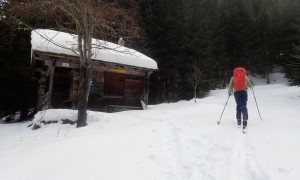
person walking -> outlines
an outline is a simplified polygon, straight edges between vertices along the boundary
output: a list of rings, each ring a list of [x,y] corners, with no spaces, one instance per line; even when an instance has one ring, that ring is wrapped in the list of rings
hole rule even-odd
[[[232,77],[231,78],[228,89],[228,95],[231,96],[233,92],[236,103],[236,114],[237,124],[241,126],[241,121],[243,117],[243,128],[244,130],[247,126],[248,114],[247,104],[248,96],[247,92],[248,88],[253,88],[253,85],[249,79],[246,75],[246,70],[242,67],[238,67],[234,69],[234,76]]]

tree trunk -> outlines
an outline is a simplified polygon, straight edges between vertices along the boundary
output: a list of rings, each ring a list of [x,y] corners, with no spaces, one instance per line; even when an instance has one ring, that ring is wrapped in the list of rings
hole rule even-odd
[[[196,104],[197,93],[197,89],[198,88],[194,87],[194,100]]]
[[[79,22],[76,26],[78,34],[78,45],[80,57],[81,64],[80,65],[80,81],[78,99],[78,109],[77,128],[86,126],[87,124],[87,110],[89,94],[90,90],[90,86],[92,70],[92,64],[91,60],[92,52],[91,54],[92,45],[93,23],[89,9],[91,6],[91,0],[85,0],[84,3],[82,19],[81,25]]]
[[[91,66],[86,66],[82,65],[80,69],[80,82],[78,96],[78,112],[77,125],[78,129],[79,127],[83,127],[87,125],[87,109],[89,93],[90,89],[91,73]]]
[[[19,122],[20,120],[20,122],[26,120],[28,118],[28,114],[29,110],[28,112],[28,107],[27,107],[23,105],[21,110]]]
[[[270,84],[269,72],[266,72],[267,84]]]

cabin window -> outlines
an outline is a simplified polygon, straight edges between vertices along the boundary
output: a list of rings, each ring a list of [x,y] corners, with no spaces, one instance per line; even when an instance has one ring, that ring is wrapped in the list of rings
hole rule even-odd
[[[96,81],[96,77],[92,77],[91,79],[90,86],[90,92],[96,92],[97,90]]]
[[[123,96],[124,94],[124,88],[125,76],[122,74],[110,73],[106,73],[105,76],[104,94],[104,95],[119,96]]]

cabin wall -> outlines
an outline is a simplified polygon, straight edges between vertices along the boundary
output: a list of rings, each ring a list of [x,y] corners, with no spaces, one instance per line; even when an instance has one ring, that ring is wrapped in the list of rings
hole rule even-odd
[[[141,108],[141,99],[147,104],[148,102],[149,77],[152,71],[148,69],[134,67],[98,61],[93,61],[93,66],[92,77],[88,107],[88,109],[100,111],[107,111],[107,106],[129,106]],[[66,56],[59,57],[51,54],[35,53],[33,60],[34,67],[33,68],[33,77],[39,79],[38,101],[37,105],[39,110],[51,108],[68,108],[77,109],[77,99],[79,84],[79,60],[73,57],[64,57]]]
[[[128,106],[141,107],[141,103],[140,100],[143,100],[145,90],[144,81],[145,72],[135,69],[117,65],[107,65],[103,64],[101,65],[97,64],[99,65],[95,65],[92,75],[92,84],[90,92],[89,101],[89,108],[97,110],[102,108],[107,108],[107,105]]]

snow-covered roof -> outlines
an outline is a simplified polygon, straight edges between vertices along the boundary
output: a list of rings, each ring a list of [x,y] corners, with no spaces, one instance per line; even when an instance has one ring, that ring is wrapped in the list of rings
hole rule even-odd
[[[135,50],[109,42],[92,38],[92,59],[101,61],[121,64],[126,65],[151,69],[158,69],[157,64],[154,60],[139,52]],[[78,50],[77,45],[78,47],[77,35],[46,29],[36,29],[31,32],[31,38],[32,50],[36,50],[38,51],[69,55],[78,56]]]

